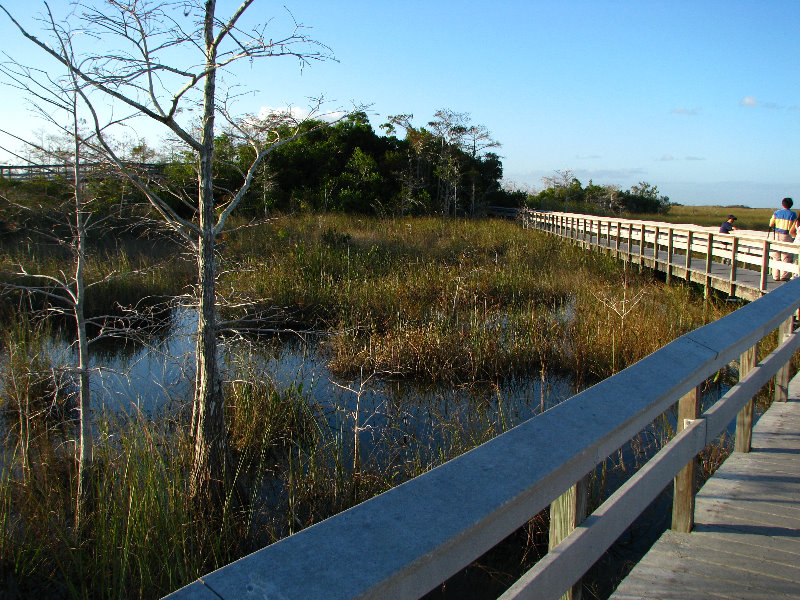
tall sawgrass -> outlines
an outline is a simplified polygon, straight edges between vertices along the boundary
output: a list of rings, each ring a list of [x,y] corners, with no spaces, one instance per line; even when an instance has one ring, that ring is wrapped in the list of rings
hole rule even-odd
[[[525,231],[513,222],[495,220],[461,221],[427,218],[386,221],[333,215],[300,217],[267,225],[257,234],[231,238],[229,245],[231,260],[240,266],[223,286],[246,290],[253,302],[269,302],[284,309],[283,318],[296,326],[334,331],[328,346],[331,368],[343,374],[354,374],[363,368],[408,377],[462,382],[494,379],[541,368],[569,374],[586,382],[609,376],[682,334],[731,310],[723,303],[705,302],[691,286],[661,286],[653,274],[624,266],[607,256],[586,251],[539,232]]]

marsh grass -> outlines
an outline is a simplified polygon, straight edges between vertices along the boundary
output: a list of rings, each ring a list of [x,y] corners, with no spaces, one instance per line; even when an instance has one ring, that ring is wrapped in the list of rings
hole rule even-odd
[[[615,373],[682,334],[721,316],[734,308],[723,302],[705,301],[691,285],[664,285],[652,275],[509,222],[427,219],[380,220],[334,215],[285,218],[228,235],[223,243],[220,294],[254,307],[273,306],[274,321],[260,323],[266,328],[296,326],[328,332],[324,352],[333,370],[354,380],[341,407],[317,405],[299,383],[280,387],[264,371],[255,344],[237,347],[229,369],[226,414],[238,481],[248,490],[247,503],[226,505],[219,521],[209,522],[190,505],[186,488],[192,447],[181,415],[98,415],[90,535],[77,539],[71,528],[74,470],[72,421],[56,415],[47,426],[40,416],[30,420],[36,435],[15,434],[16,413],[5,411],[7,434],[0,466],[0,595],[88,598],[157,597],[270,542],[308,526],[424,472],[508,430],[527,416],[500,393],[500,381],[515,376],[546,379],[554,374],[567,374],[579,388]],[[404,407],[358,408],[363,389],[382,377],[424,380],[476,392],[455,410],[427,409],[432,425],[423,432],[394,419],[387,428],[371,427],[387,414],[402,412]],[[47,380],[31,376],[46,371],[46,331],[33,338],[34,326],[22,322],[16,336],[3,342],[18,358],[5,363],[19,382],[16,405],[27,397],[51,405]],[[505,582],[509,555],[520,569],[539,556],[547,519],[541,514],[514,536],[521,550],[504,550],[475,568]],[[96,310],[105,310],[116,298],[173,293],[189,278],[189,271],[178,265],[102,292]],[[600,465],[594,486],[598,503],[606,480],[614,470],[634,470],[635,464],[612,458]],[[133,252],[98,261],[94,268],[132,272],[140,268]],[[711,469],[725,449],[709,451],[703,460]],[[662,423],[646,434],[648,442],[670,431]],[[646,453],[644,441],[633,452],[637,460]]]
[[[558,239],[519,228],[517,224],[500,220],[462,221],[421,218],[387,221],[331,215],[323,217],[302,217],[270,224],[261,233],[229,239],[232,260],[243,267],[226,284],[248,292],[255,303],[269,301],[284,308],[292,323],[309,328],[323,328],[334,331],[328,344],[329,364],[336,373],[355,375],[361,368],[432,381],[464,382],[490,380],[543,368],[555,373],[568,373],[580,381],[593,382],[613,374],[684,333],[717,318],[730,310],[724,303],[704,302],[691,286],[662,286],[652,275],[624,266],[607,256],[584,251]],[[628,307],[622,293],[639,299]]]

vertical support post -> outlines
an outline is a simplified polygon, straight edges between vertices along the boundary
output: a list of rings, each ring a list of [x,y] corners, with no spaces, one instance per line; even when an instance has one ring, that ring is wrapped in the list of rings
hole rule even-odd
[[[753,401],[752,399],[737,413],[734,448],[734,452],[748,453],[751,448],[753,420]],[[739,379],[741,379],[755,367],[757,361],[758,343],[744,352],[740,357]]]
[[[708,232],[707,236],[705,268],[705,275],[704,297],[709,298],[711,291],[711,267],[713,258],[712,254],[713,242],[713,234]]]
[[[588,476],[585,476],[550,504],[549,550],[553,549],[575,529],[587,517],[588,503]],[[582,587],[580,580],[562,596],[561,600],[580,600]]]
[[[731,287],[731,293],[733,293],[733,284],[736,278],[736,262],[738,251],[738,237],[734,236],[732,240],[731,249],[730,279]]]
[[[666,279],[667,283],[670,283],[672,276],[673,259],[674,245],[674,231],[672,227],[668,228],[667,253],[667,267],[666,272],[667,274]]]
[[[615,258],[619,259],[620,253],[620,249],[621,227],[621,221],[617,221],[617,224],[615,240]]]
[[[629,264],[632,263],[632,248],[633,234],[632,232],[633,228],[633,224],[629,222],[627,228],[627,261]]]
[[[770,245],[768,240],[763,242],[763,252],[761,264],[760,283],[760,289],[762,292],[766,292],[769,269],[769,247]]]
[[[692,249],[693,235],[693,231],[688,229],[687,236],[687,246],[685,259],[686,277],[686,281],[691,281],[690,273],[689,272],[691,268]]]
[[[655,226],[654,229],[653,255],[654,262],[653,265],[654,270],[658,270],[658,265],[659,243],[659,237],[660,231],[658,226]]]
[[[598,250],[600,249],[602,242],[602,231],[601,226],[602,222],[598,219],[597,221],[596,219],[597,231],[597,244]]]
[[[692,530],[694,522],[695,497],[696,493],[695,478],[699,458],[695,456],[674,478],[674,487],[671,529],[681,533],[688,533]],[[698,418],[700,414],[701,398],[701,393],[699,385],[681,398],[678,403],[677,432],[683,431],[685,420],[690,420]]]
[[[646,239],[646,226],[643,222],[641,225],[641,237],[639,247],[639,262],[640,272],[643,263],[643,259]]]
[[[788,387],[789,383],[791,362],[788,362],[779,369],[775,376],[775,388],[773,400],[777,402],[786,402],[788,399]],[[779,328],[778,337],[778,345],[782,344],[792,333],[793,329],[794,313],[788,319],[783,322]]]

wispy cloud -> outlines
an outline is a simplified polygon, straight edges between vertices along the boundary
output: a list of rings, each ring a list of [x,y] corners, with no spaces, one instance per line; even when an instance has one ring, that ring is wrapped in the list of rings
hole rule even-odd
[[[669,154],[664,154],[666,155],[663,155],[658,159],[657,160],[665,162],[671,161],[675,160],[675,157]]]
[[[758,101],[754,96],[745,96],[740,102],[740,106],[744,106],[749,108],[753,108],[757,107],[772,110],[795,110],[798,108],[794,105],[789,107],[773,102]]]
[[[672,115],[673,114],[683,115],[690,116],[695,116],[700,114],[701,108],[675,108],[670,111]]]
[[[685,160],[690,161],[702,161],[706,159],[702,157],[692,156],[687,156],[686,155]]]
[[[740,102],[740,106],[750,107],[754,107],[758,106],[758,101],[752,96],[745,96]]]

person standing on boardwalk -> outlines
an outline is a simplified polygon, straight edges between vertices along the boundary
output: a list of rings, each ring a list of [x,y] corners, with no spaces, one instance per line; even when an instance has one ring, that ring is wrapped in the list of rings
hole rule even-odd
[[[719,232],[725,234],[730,234],[732,230],[738,230],[738,228],[732,224],[737,220],[737,217],[733,215],[729,215],[726,220],[726,221],[722,223],[719,229]],[[731,259],[725,258],[722,263],[727,265],[731,263]]]
[[[776,241],[791,242],[795,241],[790,232],[796,232],[797,216],[791,209],[793,202],[792,198],[787,197],[782,200],[782,208],[774,212],[769,223],[770,230],[774,231]],[[793,262],[794,258],[793,254],[782,250],[774,253],[774,257],[781,262]],[[773,269],[773,278],[777,281],[786,281],[790,279],[791,273]]]
[[[722,233],[729,234],[733,230],[738,230],[738,227],[734,226],[733,222],[737,220],[737,217],[733,215],[729,215],[726,220],[720,227],[719,232]]]

